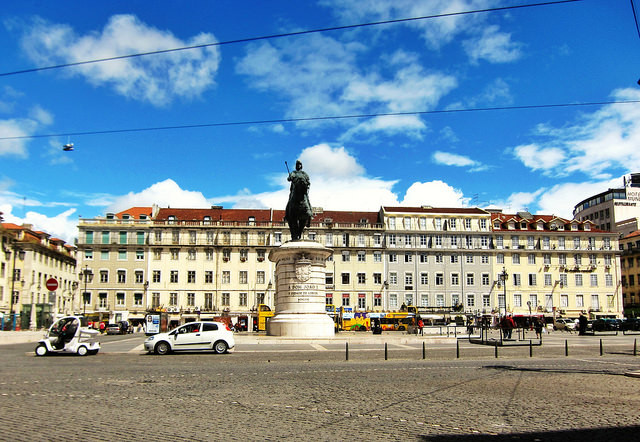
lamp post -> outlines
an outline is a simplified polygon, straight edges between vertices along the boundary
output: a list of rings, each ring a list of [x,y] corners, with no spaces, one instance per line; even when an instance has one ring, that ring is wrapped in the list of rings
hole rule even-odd
[[[14,305],[19,301],[19,296],[16,296],[15,283],[17,279],[16,268],[16,258],[18,254],[20,254],[20,258],[24,260],[24,251],[20,248],[14,244],[13,249],[13,266],[12,279],[11,290],[10,307],[10,311],[11,329],[15,331],[16,323],[16,315],[14,311]]]
[[[91,278],[92,281],[93,272],[88,268],[87,264],[83,270],[84,284],[84,290],[82,298],[83,306],[83,316],[85,316],[86,312],[86,302],[87,288],[87,284]]]
[[[501,304],[499,301],[499,311],[501,308],[500,303],[504,309],[504,313],[506,316],[506,282],[508,278],[508,274],[506,271],[505,267],[503,267],[502,271],[499,275],[503,288],[503,299]]]

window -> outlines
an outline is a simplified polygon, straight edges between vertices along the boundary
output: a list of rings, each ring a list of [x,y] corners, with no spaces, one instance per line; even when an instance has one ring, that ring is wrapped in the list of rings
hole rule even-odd
[[[161,281],[161,271],[159,270],[153,270],[152,273],[152,282],[155,283],[160,283]]]
[[[522,295],[518,293],[513,295],[514,305],[514,307],[522,307]]]
[[[536,258],[535,254],[529,254],[528,257],[528,264],[531,265],[535,265],[536,263]]]
[[[528,280],[529,286],[536,286],[537,282],[537,275],[534,273],[530,273],[528,276]]]
[[[393,309],[397,309],[398,307],[398,301],[397,294],[391,293],[393,294],[389,294],[389,308]]]
[[[328,286],[333,286],[334,282],[333,273],[326,273],[325,280],[325,284]]]
[[[161,260],[162,256],[162,249],[156,249],[158,248],[154,249],[153,250],[153,254],[154,260]]]
[[[378,263],[381,262],[382,262],[382,253],[378,251],[375,251],[373,254],[373,261]]]
[[[518,254],[513,254],[512,257],[512,263],[515,264],[520,264],[520,255]]]
[[[592,294],[591,297],[591,308],[595,310],[599,310],[600,308],[599,299],[599,295],[597,294]]]
[[[560,285],[563,287],[567,287],[568,285],[568,276],[566,273],[562,273],[559,275],[560,279]]]
[[[487,286],[490,285],[490,277],[488,273],[483,273],[481,277],[482,278],[482,282],[481,282],[483,286]]]
[[[409,293],[408,292],[405,296],[405,305],[412,306],[413,304],[413,295]]]
[[[410,263],[412,262],[413,254],[408,252],[404,254],[404,262],[406,263]]]
[[[466,283],[469,287],[470,286],[475,284],[475,277],[474,273],[467,273],[466,276]]]
[[[243,292],[242,292],[240,293],[239,294],[239,306],[246,307],[248,304],[248,294]]]
[[[395,246],[396,244],[396,235],[394,234],[388,234],[387,239],[388,237],[388,245],[391,246]]]
[[[119,232],[119,243],[122,244],[126,244],[127,242],[127,232],[125,231],[121,231],[123,232]]]
[[[512,276],[513,276],[513,280],[514,286],[521,286],[521,275],[519,274],[514,273]]]
[[[98,298],[99,296],[98,302],[99,300],[99,308],[106,309],[104,308],[108,308],[108,294],[106,293],[99,293]]]
[[[178,271],[176,270],[172,270],[170,274],[170,282],[173,283],[178,283]]]
[[[118,292],[120,293],[116,293],[116,305],[121,307],[125,306],[125,293]]]
[[[191,307],[195,306],[195,293],[187,293],[187,306]]]
[[[134,293],[134,306],[139,307],[141,307],[143,304],[143,294],[141,293]]]
[[[474,307],[475,305],[475,295],[471,294],[468,294],[467,297],[467,307]]]
[[[110,254],[108,249],[104,249],[102,250],[101,251],[101,260],[108,261],[110,258]]]
[[[442,273],[436,273],[435,276],[435,284],[438,286],[444,285],[444,274]]]
[[[579,287],[583,285],[583,275],[581,274],[575,274],[575,284],[578,288]]]
[[[230,271],[223,271],[222,274],[222,279],[221,283],[224,284],[230,284]]]
[[[504,254],[499,253],[499,254],[496,255],[496,260],[497,264],[504,264]]]
[[[280,232],[275,232],[274,235],[274,245],[280,245],[282,242],[282,233]]]
[[[405,289],[412,289],[406,287],[412,287],[413,285],[413,273],[408,272],[406,273],[405,274]]]
[[[530,294],[529,296],[529,300],[532,309],[537,309],[538,303],[537,295],[535,294]]]
[[[424,285],[428,285],[429,278],[427,277],[429,276],[428,273],[424,272],[423,271],[420,275],[421,284]]]
[[[451,273],[451,285],[457,286],[458,284],[459,286],[459,274],[457,273]]]
[[[242,262],[246,262],[248,258],[248,249],[240,249],[240,261]]]
[[[567,308],[569,305],[568,299],[568,295],[564,294],[561,294],[560,297],[560,307],[563,308]]]
[[[392,285],[397,285],[397,273],[395,272],[390,272],[389,277],[389,284]]]
[[[144,281],[144,272],[140,270],[136,270],[134,274],[136,284],[142,284]]]
[[[373,277],[374,284],[381,284],[382,282],[382,274],[380,273],[375,273],[374,272]]]
[[[389,253],[389,261],[390,263],[394,263],[397,262],[397,254],[392,252],[393,253]]]
[[[496,246],[498,249],[502,249],[504,246],[504,239],[502,235],[498,235],[497,237],[496,235]]]
[[[474,262],[474,255],[470,254],[466,254],[465,256],[465,260],[467,264],[473,264]]]
[[[333,246],[333,235],[331,232],[327,232],[325,235],[325,245],[330,247]]]
[[[326,305],[332,305],[333,303],[333,294],[331,293],[326,293],[325,302]]]
[[[584,306],[584,302],[583,295],[581,294],[577,294],[576,297],[576,307],[579,308],[583,308]]]
[[[357,278],[358,284],[365,284],[366,282],[366,274],[362,272],[358,273],[357,274]]]
[[[439,307],[444,307],[445,301],[444,294],[436,294],[436,306]]]
[[[366,295],[364,294],[358,294],[358,308],[361,309],[365,309],[366,307]]]
[[[205,282],[206,284],[210,284],[213,283],[213,271],[205,271]]]
[[[265,282],[265,272],[263,271],[257,271],[256,276],[256,283],[259,284],[264,284]]]
[[[419,243],[421,247],[426,247],[427,245],[427,235],[423,234],[422,233],[419,237]]]
[[[458,263],[458,255],[456,254],[452,254],[450,257],[450,262],[453,264]]]
[[[100,270],[100,283],[108,283],[108,274],[109,274],[108,270]]]
[[[365,251],[358,251],[357,254],[357,261],[360,262],[366,262],[366,255]]]
[[[214,310],[213,309],[213,293],[205,293],[204,296],[204,309],[208,311]]]
[[[118,270],[117,273],[117,282],[120,283],[126,283],[126,270]]]
[[[348,293],[344,293],[342,296],[342,305],[345,306],[349,306],[350,304],[350,296]]]
[[[160,293],[156,292],[153,292],[152,295],[152,307],[154,308],[158,308],[160,305]]]
[[[195,283],[196,281],[196,272],[191,270],[189,271],[187,271],[187,283]]]
[[[122,261],[126,261],[127,259],[127,250],[125,249],[119,249],[118,252],[118,260]]]
[[[222,293],[221,296],[221,302],[223,306],[229,306],[230,304],[230,293]]]
[[[596,274],[591,274],[590,277],[590,283],[591,287],[597,287],[598,285],[598,275]]]
[[[489,294],[486,294],[482,295],[482,305],[484,308],[488,308],[491,307],[491,298]]]
[[[613,285],[613,276],[610,274],[605,274],[605,286],[610,287],[614,286]]]
[[[420,263],[428,263],[428,255],[425,253],[421,253],[420,256]]]
[[[438,265],[438,263],[443,263],[443,254],[441,253],[437,253],[435,256],[435,261]]]
[[[566,265],[566,254],[559,254],[558,257],[559,261],[559,265],[563,266]]]
[[[86,260],[92,260],[93,258],[93,250],[91,249],[85,249],[85,256],[84,256]]]
[[[544,276],[544,286],[548,287],[552,285],[552,275],[548,273],[545,273]]]
[[[170,248],[170,259],[173,260],[178,260],[179,258],[179,249],[172,248],[171,250]]]
[[[248,272],[246,271],[239,271],[239,283],[242,284],[247,284],[248,282]]]
[[[424,307],[428,307],[429,305],[429,295],[425,293],[422,293],[420,297],[420,306]]]
[[[342,254],[342,262],[349,262],[350,260],[350,252],[348,251],[343,251]]]
[[[341,274],[341,283],[344,285],[346,285],[350,284],[350,274],[345,272]]]

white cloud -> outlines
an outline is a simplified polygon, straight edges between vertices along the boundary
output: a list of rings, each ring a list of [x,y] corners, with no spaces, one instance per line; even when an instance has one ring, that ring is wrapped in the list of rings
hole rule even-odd
[[[547,172],[558,166],[564,161],[565,157],[563,150],[552,147],[542,148],[535,144],[528,144],[515,147],[514,152],[515,156],[526,166],[533,170],[542,170]]]
[[[433,180],[435,181],[421,183],[421,182],[414,183],[408,188],[401,205],[406,206],[421,206],[426,205],[434,207],[466,207],[469,203],[469,199],[464,197],[463,192],[440,180]]]
[[[10,119],[6,120],[0,120],[0,138],[17,137],[23,137],[31,135],[36,127],[36,123],[32,120],[24,119]],[[12,139],[8,140],[0,140],[0,156],[15,156],[21,158],[28,158],[27,149],[27,139]]]
[[[580,172],[594,179],[609,178],[612,169],[622,174],[637,171],[640,167],[640,107],[638,103],[629,104],[607,104],[594,112],[582,115],[573,123],[557,128],[546,125],[536,125],[534,134],[547,139],[541,142],[514,148],[515,156],[526,166],[533,170],[540,170],[549,175],[553,174],[564,175]],[[612,95],[615,100],[640,100],[640,91],[633,89],[615,90]]]
[[[137,57],[84,65],[64,70],[71,75],[80,75],[93,85],[108,85],[121,95],[158,106],[167,104],[177,97],[190,98],[198,96],[207,89],[213,86],[220,59],[218,47],[209,47],[149,56]],[[132,15],[113,15],[102,30],[78,36],[70,25],[50,23],[40,18],[24,29],[21,43],[26,55],[40,65],[77,62],[216,42],[213,34],[201,33],[186,41],[177,38],[170,32],[157,29],[147,25]]]
[[[484,28],[481,35],[477,38],[466,40],[463,45],[473,64],[483,59],[492,63],[505,63],[514,61],[521,57],[521,45],[511,41],[511,34],[499,31],[499,27],[494,25]]]
[[[131,192],[125,195],[114,197],[112,201],[105,211],[115,213],[136,206],[151,206],[155,203],[161,207],[188,208],[207,208],[211,205],[201,192],[185,190],[181,189],[177,183],[170,179],[156,183],[145,189],[137,193]]]
[[[33,211],[28,211],[22,219],[12,213],[14,207],[9,204],[0,204],[0,212],[2,212],[5,222],[13,223],[18,225],[27,224],[31,224],[34,230],[44,231],[54,237],[62,239],[72,245],[77,237],[77,218],[71,216],[77,211],[74,207],[52,217]]]
[[[432,158],[435,163],[449,166],[464,167],[469,167],[471,171],[479,171],[486,170],[488,167],[466,156],[455,154],[448,152],[436,151],[432,156]]]
[[[457,86],[457,80],[451,75],[429,72],[416,62],[417,56],[405,52],[392,54],[375,64],[368,63],[365,71],[357,65],[357,58],[368,50],[362,43],[344,43],[323,35],[314,35],[290,41],[250,45],[246,55],[237,65],[237,71],[251,78],[253,87],[268,92],[275,92],[287,98],[288,104],[285,113],[288,118],[298,118],[337,115],[390,113],[428,110],[436,106],[441,98]],[[373,133],[407,134],[419,137],[426,127],[416,115],[400,118],[382,117],[362,123],[349,119],[298,122],[299,125],[311,126],[323,124],[357,125],[342,137],[343,141],[352,138],[354,134]],[[391,66],[392,73],[384,75],[379,72],[388,71]]]

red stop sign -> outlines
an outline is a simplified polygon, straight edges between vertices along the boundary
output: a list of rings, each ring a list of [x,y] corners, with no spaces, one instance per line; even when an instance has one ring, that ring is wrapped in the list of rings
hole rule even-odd
[[[56,279],[54,278],[49,278],[46,282],[46,286],[49,291],[56,291],[58,287],[58,283]]]

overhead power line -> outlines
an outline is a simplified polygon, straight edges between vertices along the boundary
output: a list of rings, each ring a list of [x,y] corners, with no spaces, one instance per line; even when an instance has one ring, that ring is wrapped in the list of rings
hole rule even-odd
[[[510,6],[490,8],[422,16],[348,25],[338,26],[270,35],[253,37],[181,47],[147,52],[123,55],[90,60],[47,66],[26,69],[8,72],[0,73],[0,77],[16,75],[48,70],[64,68],[111,61],[139,57],[162,54],[195,49],[241,43],[295,36],[317,33],[351,29],[358,28],[431,19],[464,15],[482,13],[495,12],[518,9],[579,2],[584,0],[557,0],[551,1]]]
[[[248,125],[277,124],[320,121],[355,119],[417,115],[424,115],[477,112],[558,108],[596,106],[619,104],[639,104],[640,100],[622,100],[618,101],[611,101],[530,105],[475,108],[448,109],[424,111],[361,114],[330,116],[322,116],[284,119],[256,120],[179,125],[133,128],[99,130],[55,133],[5,137],[0,137],[0,141],[7,140],[46,138],[70,136],[96,135],[141,132],[216,127]]]

